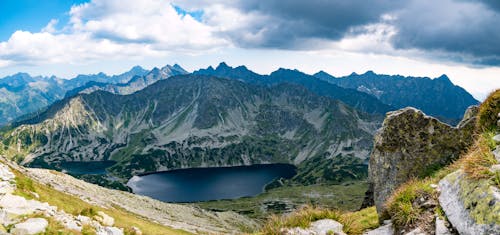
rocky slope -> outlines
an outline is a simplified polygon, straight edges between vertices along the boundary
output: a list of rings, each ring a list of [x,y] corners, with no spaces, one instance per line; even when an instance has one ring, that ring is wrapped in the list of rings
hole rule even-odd
[[[138,173],[189,167],[245,165],[259,163],[290,163],[298,165],[300,174],[295,180],[307,184],[325,181],[339,181],[366,177],[366,167],[363,163],[369,154],[373,132],[380,123],[380,117],[359,112],[341,102],[316,95],[300,87],[286,84],[269,88],[246,84],[235,80],[190,75],[174,77],[157,83],[131,95],[121,96],[102,91],[81,95],[58,102],[37,117],[16,124],[15,128],[5,133],[2,138],[3,150],[6,154],[27,165],[57,168],[59,161],[91,161],[112,159],[119,162],[110,169],[114,175],[125,179]]]
[[[230,212],[209,212],[189,206],[169,204],[157,201],[149,198],[128,193],[104,188],[78,180],[70,176],[60,173],[42,169],[33,169],[20,167],[3,159],[4,163],[0,163],[0,231],[16,234],[38,234],[57,229],[65,234],[81,232],[85,234],[92,233],[99,235],[113,235],[128,234],[143,234],[140,228],[132,226],[135,222],[126,225],[121,222],[126,216],[130,222],[130,218],[138,215],[142,218],[166,226],[164,230],[158,226],[157,234],[182,234],[166,227],[173,228],[193,233],[226,234],[233,234],[240,233],[242,228],[255,229],[257,224],[246,217]],[[59,208],[51,203],[59,204],[72,197],[76,200],[82,200],[93,208],[86,212],[84,208],[66,206]],[[109,208],[121,208],[122,213],[112,213],[118,216],[114,218],[102,211],[116,211]],[[59,194],[50,198],[49,202],[44,202],[46,190]],[[30,180],[49,188],[28,187]],[[18,171],[18,176],[15,176],[11,169]],[[79,211],[64,211],[71,208]],[[144,234],[152,234],[149,232],[144,230]],[[68,195],[63,197],[59,195]]]
[[[470,106],[480,103],[475,99],[466,91],[462,88],[453,84],[445,74],[435,79],[416,77],[405,77],[397,75],[393,76],[376,74],[371,71],[361,74],[354,73],[348,76],[336,78],[322,71],[315,74],[314,76],[323,80],[344,88],[349,88],[372,95],[384,103],[396,108],[402,108],[410,106],[421,110],[427,114],[438,118],[443,121],[454,124],[461,119],[463,112]]]

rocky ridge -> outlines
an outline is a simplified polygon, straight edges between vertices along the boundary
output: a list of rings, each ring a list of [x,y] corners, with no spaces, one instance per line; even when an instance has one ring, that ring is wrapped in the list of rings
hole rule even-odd
[[[189,206],[164,203],[150,198],[121,191],[108,189],[76,179],[71,176],[49,170],[27,168],[21,167],[14,163],[9,163],[9,165],[24,175],[60,192],[75,196],[91,204],[104,208],[118,207],[147,219],[161,224],[165,226],[195,233],[233,234],[238,232],[243,227],[254,228],[258,225],[251,220],[234,212],[219,212],[213,213]],[[13,174],[7,165],[0,163],[0,191],[4,194],[0,195],[0,219],[3,225],[19,224],[19,229],[26,227],[25,223],[34,221],[23,221],[21,215],[32,215],[36,218],[40,218],[46,221],[48,218],[53,219],[69,230],[81,231],[84,226],[92,226],[98,235],[116,235],[123,234],[123,228],[113,227],[115,219],[100,211],[92,218],[81,215],[74,216],[46,203],[40,202],[34,199],[28,200],[21,196],[13,195],[16,186]],[[138,228],[134,228],[136,234],[142,234]],[[18,233],[21,234],[34,234],[40,232],[38,229],[36,233]],[[36,224],[44,224],[40,219]]]
[[[50,218],[62,225],[68,230],[81,232],[85,225],[90,226],[94,229],[97,235],[123,235],[123,228],[113,227],[114,223],[113,219],[101,211],[98,216],[92,218],[80,215],[76,216],[67,213],[54,206],[32,199],[28,200],[21,196],[13,194],[16,188],[15,179],[15,175],[12,173],[7,165],[0,163],[0,230],[17,235],[39,234],[44,232],[49,224],[46,218]],[[4,228],[12,227],[9,232]],[[35,198],[38,195],[34,194]]]

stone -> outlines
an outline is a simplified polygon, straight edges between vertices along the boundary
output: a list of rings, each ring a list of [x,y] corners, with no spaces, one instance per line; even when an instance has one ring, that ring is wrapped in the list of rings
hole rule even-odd
[[[46,219],[42,218],[30,218],[24,222],[14,225],[14,229],[11,229],[11,233],[14,235],[28,235],[42,233],[44,232],[48,225],[48,221]]]
[[[418,228],[416,228],[413,230],[407,233],[404,234],[406,235],[427,235],[427,233],[426,233],[421,229],[417,227]]]
[[[435,235],[452,235],[448,229],[446,225],[445,221],[438,217],[436,217],[435,224]]]
[[[0,163],[0,179],[3,181],[11,181],[15,179],[15,176],[6,165]]]
[[[453,227],[462,235],[491,234],[500,234],[500,225],[495,221],[496,215],[500,209],[500,193],[496,192],[496,187],[490,186],[489,179],[481,180],[471,180],[467,178],[462,170],[458,170],[443,178],[439,183],[439,187],[441,191],[439,198],[439,202],[446,216]]]
[[[496,172],[500,172],[500,164],[495,164],[497,165],[493,165],[490,167],[490,171],[494,173]]]
[[[132,229],[135,235],[142,235],[143,234],[141,230],[138,228],[134,226],[132,226]]]
[[[495,150],[494,149],[493,154],[498,163],[500,163],[500,146],[497,146]]]
[[[124,234],[123,230],[115,227],[106,226],[108,227],[104,227],[98,230],[96,234],[99,235],[122,235]]]
[[[84,225],[88,225],[92,223],[92,219],[89,217],[81,215],[78,215],[76,218],[76,220],[80,222],[80,223]]]
[[[312,223],[309,229],[313,231],[315,234],[322,235],[332,234],[341,235],[345,235],[345,234],[342,229],[343,229],[343,225],[338,222],[334,220],[328,219],[321,219],[323,220],[319,220]]]
[[[500,144],[500,134],[498,134],[494,136],[493,139],[495,142],[495,143]]]
[[[281,232],[282,234],[293,235],[328,235],[332,234],[337,235],[347,235],[341,230],[343,229],[343,225],[338,222],[334,220],[328,219],[323,219],[311,223],[310,227],[306,229],[304,229],[299,227],[282,229]]]
[[[114,218],[113,218],[101,211],[99,211],[95,217],[96,220],[100,222],[103,226],[113,226],[114,222]]]
[[[395,232],[392,226],[392,223],[390,223],[383,225],[378,228],[364,233],[364,235],[394,235],[395,233]]]
[[[471,146],[474,140],[477,107],[471,107],[466,113],[465,117],[456,128],[441,122],[433,117],[427,116],[422,112],[414,108],[406,108],[388,113],[381,127],[374,138],[374,147],[370,156],[369,169],[369,181],[373,184],[374,202],[381,220],[383,220],[386,200],[398,187],[410,179],[416,177],[425,177],[429,169],[446,165],[457,159],[464,150]]]

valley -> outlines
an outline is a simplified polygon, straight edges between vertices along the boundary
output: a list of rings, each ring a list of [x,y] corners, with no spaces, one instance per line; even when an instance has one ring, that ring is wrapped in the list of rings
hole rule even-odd
[[[113,83],[89,82],[68,92],[64,98],[39,111],[19,118],[2,128],[0,153],[23,166],[56,170],[93,184],[146,196],[163,202],[180,204],[189,208],[199,208],[207,213],[235,212],[242,217],[242,223],[250,227],[267,220],[271,215],[293,213],[306,205],[330,210],[355,211],[366,205],[370,206],[370,192],[373,188],[369,173],[369,157],[373,152],[373,139],[383,122],[385,112],[395,109],[367,91],[338,86],[322,75],[311,76],[296,70],[281,69],[268,75],[259,75],[241,66],[235,69],[222,62],[216,69],[210,68],[188,74],[179,66],[168,66],[135,76],[129,82]],[[442,120],[458,124],[457,117],[443,113]],[[460,89],[449,89],[452,94],[461,93]],[[475,99],[467,99],[464,103],[475,104]],[[414,83],[402,83],[410,88]],[[418,78],[404,78],[410,81]]]

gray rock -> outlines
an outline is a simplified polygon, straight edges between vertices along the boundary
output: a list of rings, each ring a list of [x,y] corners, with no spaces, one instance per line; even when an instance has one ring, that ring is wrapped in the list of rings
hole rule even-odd
[[[334,220],[328,219],[322,219],[324,220],[319,220],[312,223],[311,224],[309,228],[305,229],[299,227],[287,229],[283,229],[281,230],[282,234],[293,235],[326,235],[330,234],[341,235],[345,235],[345,234],[342,229],[343,229],[343,225],[338,222]]]
[[[100,210],[97,214],[96,219],[97,220],[104,226],[113,226],[114,222],[114,218],[113,218],[101,211]]]
[[[493,139],[497,144],[500,144],[500,134],[496,135],[493,137]]]
[[[436,217],[435,226],[435,235],[452,235],[448,229],[446,225],[445,221],[438,217]]]
[[[455,229],[462,235],[491,234],[500,234],[500,225],[493,221],[487,218],[496,218],[490,213],[497,213],[500,209],[500,193],[496,192],[494,187],[490,186],[488,180],[478,181],[469,181],[461,169],[448,175],[439,182],[439,187],[441,191],[439,198],[440,204],[444,211],[448,219]],[[471,207],[474,205],[486,205],[490,208],[481,208]],[[482,222],[477,222],[477,217]],[[470,211],[477,209],[481,211]]]
[[[493,154],[498,163],[500,163],[500,146],[497,146],[495,150],[494,149]]]
[[[477,111],[477,107],[468,109],[466,117],[457,127],[452,127],[413,108],[407,108],[388,113],[384,121],[382,126],[374,137],[374,147],[370,157],[369,170],[369,177],[374,189],[374,199],[378,214],[382,216],[384,209],[386,200],[392,193],[399,186],[407,181],[411,178],[424,176],[430,167],[448,164],[459,157],[460,153],[469,147],[473,142],[473,135],[475,128],[475,118]],[[385,219],[381,216],[380,219]]]
[[[98,231],[97,232],[96,234],[99,235],[124,235],[123,230],[115,227],[111,227],[107,226],[109,227],[104,227]]]
[[[11,231],[12,234],[17,235],[28,235],[42,233],[44,232],[48,225],[48,221],[46,219],[40,218],[31,218],[25,221],[25,222],[14,225],[14,227]]]
[[[331,234],[333,231],[333,234],[344,235],[346,234],[343,231],[343,225],[338,222],[334,220],[328,219],[321,219],[323,220],[319,220],[312,223],[309,229],[319,235],[324,235]]]
[[[427,233],[426,233],[421,229],[417,227],[418,228],[416,228],[413,230],[407,233],[404,234],[406,235],[427,235]]]
[[[364,233],[364,235],[391,235],[395,234],[394,230],[392,226],[392,223],[390,223],[383,225],[378,228]]]

